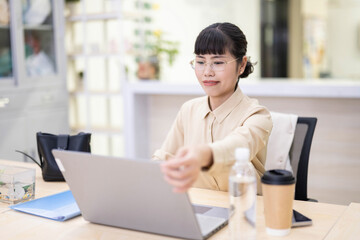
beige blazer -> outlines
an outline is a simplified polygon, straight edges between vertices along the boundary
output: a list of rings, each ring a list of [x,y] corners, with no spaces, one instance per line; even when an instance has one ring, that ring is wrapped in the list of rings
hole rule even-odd
[[[293,140],[296,127],[297,121],[298,116],[293,114],[289,114],[274,112],[270,112],[272,118],[273,124],[272,132],[269,137],[267,148],[266,162],[265,166],[265,170],[278,169],[286,169],[292,172],[292,169],[290,164],[289,153]]]

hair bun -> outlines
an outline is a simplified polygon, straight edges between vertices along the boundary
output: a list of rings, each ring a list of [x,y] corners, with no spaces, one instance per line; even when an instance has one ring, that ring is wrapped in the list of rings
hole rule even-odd
[[[254,65],[250,60],[249,58],[246,64],[246,66],[243,72],[240,76],[240,78],[245,78],[249,75],[254,71],[254,67],[255,63]]]

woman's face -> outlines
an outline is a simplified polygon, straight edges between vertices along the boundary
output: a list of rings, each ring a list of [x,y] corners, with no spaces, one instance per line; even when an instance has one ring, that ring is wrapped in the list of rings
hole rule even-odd
[[[205,92],[210,98],[210,103],[213,110],[224,102],[233,94],[238,77],[243,71],[243,66],[246,66],[246,57],[244,57],[241,66],[237,67],[237,62],[233,56],[227,51],[224,55],[207,54],[201,55],[196,55],[195,62],[195,72],[198,80]],[[245,65],[243,64],[245,58]],[[201,66],[199,70],[198,66]]]

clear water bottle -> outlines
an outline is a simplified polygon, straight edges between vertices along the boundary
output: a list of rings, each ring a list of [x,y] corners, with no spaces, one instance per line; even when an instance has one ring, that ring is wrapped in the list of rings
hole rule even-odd
[[[250,156],[248,148],[237,148],[235,151],[235,156],[236,162],[233,166],[230,173],[229,180],[230,210],[229,208],[229,226],[230,238],[231,240],[240,239],[256,239],[256,202],[257,196],[256,175],[255,170],[249,159]]]

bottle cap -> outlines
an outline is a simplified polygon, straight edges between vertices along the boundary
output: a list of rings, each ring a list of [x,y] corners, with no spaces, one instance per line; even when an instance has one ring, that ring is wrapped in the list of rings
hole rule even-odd
[[[237,148],[235,151],[235,158],[237,162],[248,162],[250,157],[250,153],[248,148]]]

